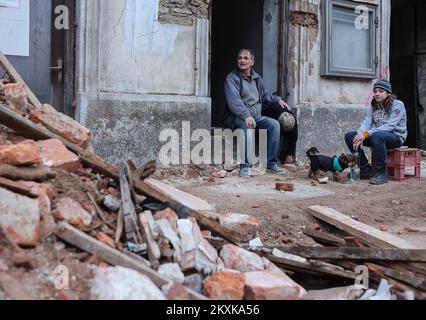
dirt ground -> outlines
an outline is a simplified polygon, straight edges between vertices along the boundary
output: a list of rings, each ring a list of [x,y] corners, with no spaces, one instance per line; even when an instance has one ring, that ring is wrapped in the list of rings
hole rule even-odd
[[[223,178],[214,178],[215,182],[209,182],[203,177],[193,177],[197,174],[192,173],[192,179],[181,179],[177,177],[169,176],[166,180],[173,185],[205,200],[215,207],[220,212],[232,212],[252,215],[256,216],[262,226],[260,234],[260,238],[265,245],[275,245],[294,244],[309,245],[314,242],[302,232],[306,226],[317,221],[308,212],[307,207],[314,205],[321,205],[335,209],[361,222],[387,231],[426,248],[426,181],[424,177],[419,181],[393,182],[380,186],[372,186],[366,181],[344,184],[333,182],[323,185],[312,185],[311,180],[306,176],[308,172],[306,166],[300,166],[296,172],[290,172],[283,176],[267,174],[245,179],[239,178],[236,170]],[[293,192],[281,192],[274,190],[275,181],[294,181],[297,189]],[[422,175],[426,175],[425,167]]]

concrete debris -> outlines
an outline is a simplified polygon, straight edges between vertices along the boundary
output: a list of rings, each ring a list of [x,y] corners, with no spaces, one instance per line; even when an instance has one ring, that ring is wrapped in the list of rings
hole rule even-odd
[[[121,200],[118,198],[114,196],[110,195],[106,195],[103,201],[103,205],[108,209],[113,212],[117,212],[120,209],[121,205]]]
[[[7,236],[18,245],[26,247],[32,247],[36,246],[39,240],[40,212],[37,200],[16,194],[6,189],[0,188],[0,227]]]
[[[91,289],[91,294],[90,296],[92,300],[165,300],[166,298],[162,292],[152,282],[149,278],[136,271],[130,269],[119,267],[111,267],[107,268],[97,268]]]
[[[58,200],[56,206],[56,210],[54,210],[54,215],[57,219],[66,221],[73,225],[82,227],[89,226],[92,222],[92,215],[85,210],[74,200],[70,198],[62,198]]]
[[[163,264],[159,267],[158,272],[161,275],[173,281],[178,283],[183,284],[185,280],[185,276],[182,272],[178,264],[174,263],[170,263],[168,264]]]

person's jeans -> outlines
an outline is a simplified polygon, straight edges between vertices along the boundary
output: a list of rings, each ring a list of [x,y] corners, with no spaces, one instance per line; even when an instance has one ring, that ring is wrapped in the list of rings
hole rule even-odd
[[[387,131],[379,131],[374,133],[368,138],[364,140],[363,145],[371,148],[374,154],[377,168],[379,169],[383,169],[387,167],[387,149],[392,149],[401,147],[402,145],[401,139],[395,133]],[[353,141],[354,138],[357,134],[357,132],[351,132],[346,134],[345,139],[347,145],[350,151],[354,154]],[[362,148],[360,147],[358,151],[360,162],[360,166],[368,166],[368,161]]]
[[[262,116],[255,116],[254,118],[256,122],[256,129],[267,129],[267,166],[270,167],[277,163],[278,151],[279,144],[280,140],[280,130],[281,130],[279,122],[276,120],[268,117]],[[248,137],[248,128],[246,122],[240,118],[235,118],[235,128],[244,130],[245,144],[245,158],[240,166],[241,169],[246,168],[252,168],[252,163],[250,163],[250,159],[252,159],[250,152],[254,152],[251,147],[251,139],[254,139],[254,137]]]

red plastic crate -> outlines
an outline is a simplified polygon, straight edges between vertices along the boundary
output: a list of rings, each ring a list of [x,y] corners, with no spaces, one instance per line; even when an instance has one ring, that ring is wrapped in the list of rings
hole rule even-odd
[[[420,179],[421,170],[421,166],[420,165],[413,167],[397,166],[389,167],[388,165],[388,176],[391,180],[398,181],[402,181],[416,179]],[[408,169],[412,169],[414,174],[413,175],[407,174],[406,170]]]
[[[416,179],[420,179],[421,171],[421,161],[422,151],[418,149],[407,149],[401,148],[399,149],[391,149],[387,151],[388,163],[388,177],[392,180],[396,181],[400,181]],[[373,171],[375,171],[376,166],[374,154],[372,157],[372,163]],[[407,170],[413,170],[413,174],[407,174]]]
[[[395,149],[391,150],[388,150],[388,166],[391,167],[397,166],[414,167],[420,165],[421,159],[421,150],[417,149]]]

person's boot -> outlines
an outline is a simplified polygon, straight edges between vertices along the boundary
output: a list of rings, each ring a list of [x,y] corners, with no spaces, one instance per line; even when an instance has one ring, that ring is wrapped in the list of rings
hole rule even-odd
[[[378,166],[376,173],[370,181],[370,184],[375,185],[380,185],[385,184],[388,182],[387,171],[386,167],[384,168],[379,168]]]
[[[372,171],[372,167],[367,163],[368,164],[364,164],[360,165],[360,179],[363,180],[368,180],[372,179],[373,175]]]

